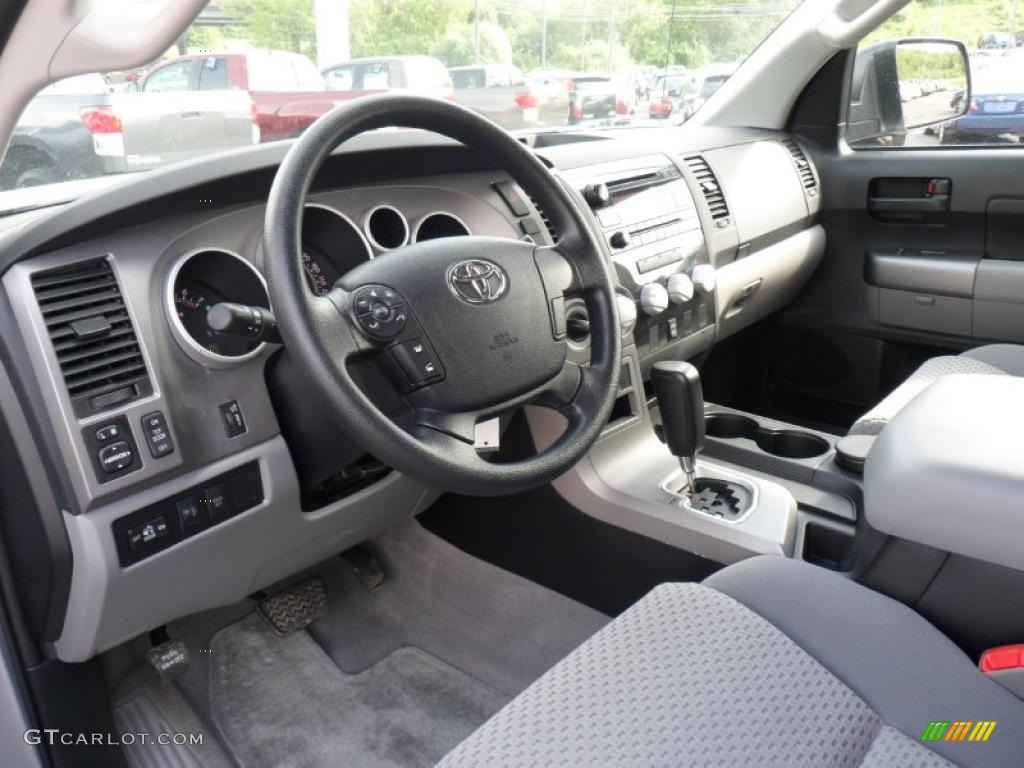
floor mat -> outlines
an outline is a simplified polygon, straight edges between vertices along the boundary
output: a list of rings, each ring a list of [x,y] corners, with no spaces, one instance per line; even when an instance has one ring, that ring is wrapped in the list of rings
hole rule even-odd
[[[608,617],[551,590],[470,556],[425,529],[418,521],[410,520],[369,542],[385,573],[384,584],[370,591],[361,584],[350,565],[338,557],[318,570],[326,585],[330,607],[325,617],[309,626],[308,631],[342,670],[353,673],[368,669],[401,647],[417,647],[512,698],[608,622]],[[487,516],[490,502],[477,501],[476,513]]]
[[[278,638],[258,615],[252,615],[220,631],[212,641],[210,659],[210,690],[212,717],[243,768],[303,766],[431,766],[506,703],[506,696],[423,651],[412,647],[399,648],[358,675],[342,672],[306,631]]]

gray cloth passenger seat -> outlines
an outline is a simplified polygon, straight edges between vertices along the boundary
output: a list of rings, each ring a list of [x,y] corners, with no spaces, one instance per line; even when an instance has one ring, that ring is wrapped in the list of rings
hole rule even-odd
[[[1024,703],[981,673],[967,656],[910,608],[826,569],[780,557],[760,556],[726,567],[700,584],[663,584],[597,633],[517,697],[441,761],[442,768],[478,768],[482,766],[634,767],[771,768],[1020,768],[1024,761]],[[934,722],[996,724],[987,740],[922,740]]]
[[[1024,345],[1004,344],[994,344],[973,349],[956,356],[940,356],[927,360],[905,381],[853,424],[848,433],[852,435],[877,435],[893,417],[933,382],[946,375],[963,374],[979,374],[1024,376]]]

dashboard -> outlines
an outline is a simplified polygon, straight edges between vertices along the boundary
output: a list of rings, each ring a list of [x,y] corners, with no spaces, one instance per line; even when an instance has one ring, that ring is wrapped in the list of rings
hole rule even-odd
[[[30,618],[56,658],[77,662],[182,615],[234,602],[428,507],[439,493],[383,466],[323,416],[300,368],[283,347],[254,326],[248,335],[215,330],[209,318],[220,304],[262,308],[256,326],[273,312],[263,275],[263,201],[286,146],[268,145],[217,160],[191,163],[127,180],[87,199],[9,221],[0,238],[5,333],[0,374],[0,406],[34,502],[15,521],[5,514],[3,536],[23,543],[18,567],[36,573]],[[693,358],[709,351],[715,342],[784,306],[813,271],[823,251],[818,177],[802,148],[784,134],[748,131],[694,132],[646,130],[537,137],[534,148],[585,206],[614,271],[623,338],[622,402],[612,419],[638,418],[644,379],[656,360]],[[320,296],[353,267],[414,242],[476,234],[554,244],[558,236],[540,209],[498,169],[453,142],[411,131],[362,136],[329,157],[305,208],[302,224],[302,264],[309,291]],[[571,355],[586,363],[589,327],[582,301],[569,299],[566,306]],[[385,412],[401,419],[395,384],[366,372],[363,386]]]

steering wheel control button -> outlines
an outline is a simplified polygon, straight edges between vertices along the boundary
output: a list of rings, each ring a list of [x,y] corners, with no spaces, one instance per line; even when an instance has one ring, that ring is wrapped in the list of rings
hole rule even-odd
[[[143,431],[146,436],[152,458],[161,458],[174,452],[174,446],[164,416],[161,412],[155,412],[147,415],[142,418]]]
[[[100,449],[98,453],[98,459],[101,469],[108,474],[117,474],[131,466],[134,461],[134,452],[127,441],[117,441]]]
[[[102,443],[119,438],[121,434],[120,428],[118,424],[109,424],[96,429],[95,434],[96,441]]]
[[[247,432],[247,426],[239,404],[237,400],[232,400],[218,406],[227,438],[234,438]]]
[[[397,364],[402,370],[411,385],[415,387],[434,383],[444,378],[444,372],[435,354],[428,344],[422,339],[417,337],[409,341],[393,346],[390,351]]]
[[[404,328],[407,318],[407,310],[400,294],[393,289],[383,285],[373,284],[364,286],[355,291],[353,303],[358,323],[365,333],[377,340],[388,340],[400,334]]]

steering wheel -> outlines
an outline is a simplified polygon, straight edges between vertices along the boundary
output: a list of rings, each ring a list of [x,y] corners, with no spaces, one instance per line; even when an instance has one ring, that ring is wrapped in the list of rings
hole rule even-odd
[[[368,452],[404,474],[435,487],[477,495],[496,495],[523,490],[552,480],[575,464],[595,442],[614,404],[620,365],[620,332],[611,277],[600,246],[572,190],[563,185],[528,148],[486,118],[449,102],[416,96],[384,94],[343,103],[312,124],[292,146],[278,170],[269,195],[265,223],[266,276],[272,305],[286,349],[305,370],[327,413]],[[326,157],[343,142],[366,131],[398,125],[435,132],[463,143],[501,167],[544,209],[559,237],[557,247],[540,247],[525,241],[472,236],[436,239],[403,247],[352,269],[324,296],[315,296],[307,287],[301,262],[301,225],[307,194]],[[474,427],[480,421],[532,402],[557,409],[568,419],[565,431],[553,444],[528,459],[505,463],[487,462],[474,448]],[[410,416],[401,423],[384,414],[357,384],[348,363],[370,355],[401,388]],[[591,362],[583,367],[567,360],[565,301],[570,292],[586,301],[591,330]]]

